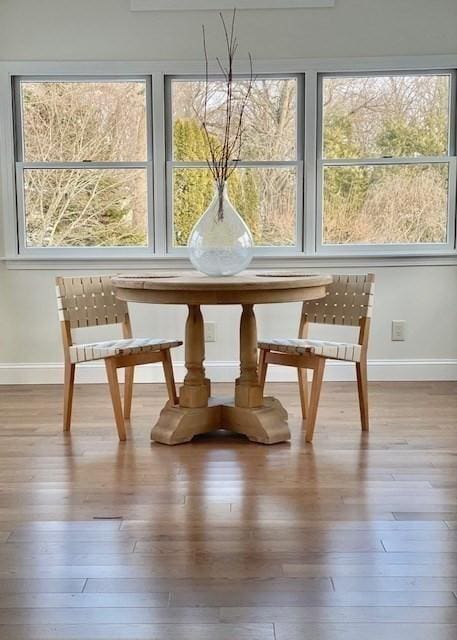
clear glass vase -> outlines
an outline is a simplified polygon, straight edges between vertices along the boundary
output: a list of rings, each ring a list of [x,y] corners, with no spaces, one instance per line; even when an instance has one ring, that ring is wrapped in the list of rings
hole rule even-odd
[[[208,208],[195,225],[189,237],[188,244],[190,260],[197,270],[211,276],[228,276],[233,275],[247,268],[253,257],[253,241],[252,236],[247,226],[230,201],[227,192],[226,185],[221,195],[216,187],[214,197]]]

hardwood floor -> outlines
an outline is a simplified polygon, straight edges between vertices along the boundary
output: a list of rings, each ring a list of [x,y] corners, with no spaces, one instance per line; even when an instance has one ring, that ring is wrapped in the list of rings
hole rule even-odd
[[[61,434],[63,388],[46,386],[0,387],[0,639],[5,640],[367,640],[455,640],[457,633],[457,383],[371,383],[372,432],[361,434],[355,384],[325,383],[314,443],[306,444],[300,416],[299,394],[295,385],[279,384],[267,386],[290,411],[291,443],[267,447],[227,434],[212,435],[177,447],[150,444],[148,431],[166,396],[165,386],[136,385],[128,442],[118,443],[107,387],[99,385],[76,387],[72,435]],[[219,385],[218,393],[230,393],[229,385]]]

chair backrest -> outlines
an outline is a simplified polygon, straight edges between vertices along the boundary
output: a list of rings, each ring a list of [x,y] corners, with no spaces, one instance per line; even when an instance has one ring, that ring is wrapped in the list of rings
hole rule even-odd
[[[360,326],[363,318],[371,318],[374,294],[374,285],[375,277],[373,273],[354,275],[333,275],[333,282],[327,288],[327,296],[318,300],[304,301],[302,309],[302,324],[307,322],[311,323],[352,326]]]
[[[109,276],[89,276],[85,277],[56,277],[57,300],[60,320],[68,324],[71,329],[123,323],[128,322],[128,310],[127,303],[116,298],[114,289]]]

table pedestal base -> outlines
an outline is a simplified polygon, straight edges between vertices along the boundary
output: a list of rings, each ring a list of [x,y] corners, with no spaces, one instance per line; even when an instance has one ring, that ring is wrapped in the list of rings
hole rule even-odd
[[[290,433],[287,423],[287,412],[278,400],[272,397],[265,397],[263,406],[256,408],[245,408],[236,406],[232,398],[215,397],[210,399],[207,407],[199,408],[186,408],[167,404],[162,411],[158,421],[151,431],[151,439],[162,444],[173,445],[190,441],[196,435],[206,433],[220,429],[225,429],[244,435],[251,441],[266,444],[273,444],[290,440]]]

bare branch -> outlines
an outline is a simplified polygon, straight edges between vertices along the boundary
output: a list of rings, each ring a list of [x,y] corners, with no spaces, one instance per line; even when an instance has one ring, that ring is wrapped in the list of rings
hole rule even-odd
[[[203,26],[203,46],[205,61],[205,86],[203,110],[203,118],[199,119],[208,145],[209,153],[207,163],[215,180],[219,195],[219,219],[223,218],[222,201],[222,196],[225,184],[239,162],[242,148],[243,128],[243,120],[246,107],[250,97],[253,83],[253,69],[252,58],[249,53],[250,69],[250,75],[247,90],[239,104],[234,95],[234,61],[238,48],[238,42],[235,34],[236,8],[232,12],[231,23],[227,25],[224,15],[220,12],[220,18],[224,34],[226,49],[226,63],[216,56],[216,62],[224,78],[225,90],[223,135],[219,146],[210,132],[208,120],[209,92],[209,60],[205,29]]]

